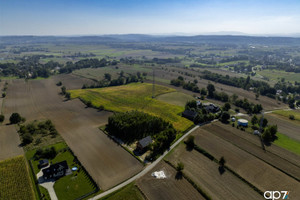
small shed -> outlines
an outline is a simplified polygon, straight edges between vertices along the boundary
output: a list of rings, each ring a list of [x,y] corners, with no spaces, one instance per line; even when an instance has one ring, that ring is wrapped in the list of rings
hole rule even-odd
[[[247,127],[248,125],[248,120],[244,119],[239,119],[238,122],[239,127],[240,126]]]
[[[142,150],[143,150],[147,147],[152,143],[152,139],[151,136],[148,136],[138,141],[137,145],[137,149],[141,151]]]

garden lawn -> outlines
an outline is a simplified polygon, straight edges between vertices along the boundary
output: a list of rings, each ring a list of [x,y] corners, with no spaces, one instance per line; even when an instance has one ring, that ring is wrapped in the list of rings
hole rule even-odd
[[[180,106],[172,105],[152,98],[152,84],[144,83],[133,83],[131,84],[104,88],[88,89],[70,90],[71,98],[79,98],[85,101],[90,101],[94,107],[104,106],[104,109],[107,110],[117,112],[124,112],[128,111],[135,110],[141,111],[152,115],[160,117],[165,120],[171,122],[178,131],[183,131],[190,127],[193,123],[179,115],[184,111],[184,107]],[[155,96],[176,91],[175,89],[170,88],[159,85],[155,85]]]
[[[73,154],[70,151],[65,143],[57,143],[57,144],[44,147],[45,148],[55,147],[57,153],[56,157],[48,161],[54,164],[66,160],[70,169],[75,166],[80,170],[74,172],[70,175],[62,177],[55,182],[54,187],[56,194],[59,199],[70,200],[76,199],[82,196],[95,190],[96,189],[94,185],[89,177],[79,164],[75,163]],[[31,160],[35,173],[36,174],[41,170],[38,168],[39,160]],[[26,152],[27,159],[31,159],[34,155],[37,149]],[[45,193],[45,190],[41,191]]]

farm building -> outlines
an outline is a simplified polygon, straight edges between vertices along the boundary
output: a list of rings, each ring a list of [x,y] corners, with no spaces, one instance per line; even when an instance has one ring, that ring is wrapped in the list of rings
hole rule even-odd
[[[219,111],[220,109],[220,108],[212,103],[206,103],[202,105],[204,106],[204,108],[209,112],[215,113]]]
[[[49,179],[59,179],[61,177],[65,176],[70,170],[66,161],[61,161],[63,162],[56,163],[51,165],[47,168],[42,170],[44,179],[46,180]]]
[[[148,136],[138,141],[137,145],[137,149],[140,151],[146,150],[144,149],[149,146],[149,144],[153,143],[152,142],[151,136]]]
[[[238,125],[241,126],[247,127],[248,125],[248,120],[244,119],[239,119],[238,121]]]
[[[193,121],[196,116],[197,116],[197,112],[189,110],[185,110],[182,114],[182,117],[184,117],[188,119]]]

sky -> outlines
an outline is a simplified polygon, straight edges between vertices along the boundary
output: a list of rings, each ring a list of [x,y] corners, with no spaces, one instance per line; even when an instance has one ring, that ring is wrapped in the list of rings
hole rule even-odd
[[[221,33],[260,35],[283,35],[300,34],[300,0],[148,0],[36,0],[0,0],[0,35],[92,35],[115,34],[166,34],[189,35]]]

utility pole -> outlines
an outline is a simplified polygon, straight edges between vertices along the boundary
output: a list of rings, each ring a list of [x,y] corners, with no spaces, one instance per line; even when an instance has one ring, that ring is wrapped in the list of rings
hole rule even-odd
[[[264,111],[262,110],[261,112],[262,116],[260,122],[260,126],[259,130],[260,134],[259,135],[262,147],[262,148],[265,152],[265,148],[264,143],[262,138],[263,126],[264,115]]]
[[[155,98],[155,73],[154,64],[152,65],[153,75],[153,81],[152,94],[152,98]]]

